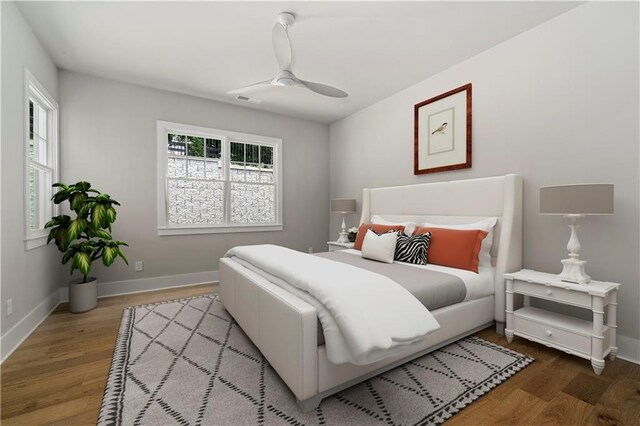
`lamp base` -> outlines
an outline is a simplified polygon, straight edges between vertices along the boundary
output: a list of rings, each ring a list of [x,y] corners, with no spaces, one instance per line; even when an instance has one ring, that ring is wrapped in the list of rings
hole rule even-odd
[[[339,243],[349,243],[348,234],[348,233],[344,231],[339,233],[339,237],[337,241]]]
[[[562,281],[580,284],[588,284],[591,280],[590,276],[587,275],[585,271],[585,266],[588,261],[581,260],[574,258],[562,259],[563,269],[559,276]]]

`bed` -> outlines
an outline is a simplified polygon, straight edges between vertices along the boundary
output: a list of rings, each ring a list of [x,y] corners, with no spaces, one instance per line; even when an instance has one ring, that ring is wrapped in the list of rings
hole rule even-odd
[[[254,272],[232,258],[220,258],[220,283],[219,294],[221,302],[291,390],[304,411],[314,410],[325,397],[494,324],[499,333],[503,333],[505,317],[505,291],[503,274],[521,269],[522,240],[522,177],[511,174],[502,176],[446,182],[368,189],[363,190],[361,223],[368,223],[374,214],[388,221],[445,224],[459,224],[472,223],[490,217],[497,217],[497,222],[494,228],[488,291],[481,292],[458,303],[431,310],[441,327],[416,344],[390,357],[364,366],[349,363],[335,364],[329,361],[318,321],[318,312],[313,306]]]

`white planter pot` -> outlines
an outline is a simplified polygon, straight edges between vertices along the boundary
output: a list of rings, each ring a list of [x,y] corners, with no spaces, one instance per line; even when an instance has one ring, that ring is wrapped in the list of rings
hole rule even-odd
[[[82,313],[91,310],[97,306],[97,279],[94,277],[88,277],[87,282],[83,284],[81,279],[72,280],[69,284],[69,311],[73,313]]]

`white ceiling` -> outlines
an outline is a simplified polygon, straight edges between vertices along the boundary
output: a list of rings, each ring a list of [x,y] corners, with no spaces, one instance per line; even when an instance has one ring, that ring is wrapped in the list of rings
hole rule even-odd
[[[59,67],[96,76],[178,92],[329,123],[353,113],[564,12],[578,5],[574,2],[171,2],[20,2],[19,7],[43,44]],[[298,88],[270,88],[248,94],[265,102],[258,106],[242,103],[225,93],[231,89],[271,78],[278,71],[271,44],[271,30],[278,12],[294,12],[297,20],[290,29],[294,57],[293,70],[299,78],[332,85],[347,91],[351,95],[346,99],[327,98]]]

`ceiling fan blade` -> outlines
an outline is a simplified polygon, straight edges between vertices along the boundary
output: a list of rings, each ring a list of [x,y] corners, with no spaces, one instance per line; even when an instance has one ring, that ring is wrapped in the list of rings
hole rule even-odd
[[[344,98],[349,97],[347,93],[341,90],[331,86],[323,84],[317,83],[301,80],[299,80],[300,83],[309,89],[319,94],[330,97],[339,98]]]
[[[253,84],[240,88],[231,90],[226,93],[230,94],[241,94],[258,88],[263,87],[271,86],[271,84],[272,80],[267,80],[265,81]]]
[[[287,28],[278,22],[274,26],[272,32],[272,42],[274,51],[280,70],[290,70],[292,59],[292,53],[290,40],[288,34]]]

